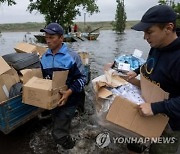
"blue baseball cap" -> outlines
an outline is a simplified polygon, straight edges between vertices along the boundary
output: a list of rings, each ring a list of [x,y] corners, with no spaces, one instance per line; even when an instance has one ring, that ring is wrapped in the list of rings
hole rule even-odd
[[[52,35],[56,34],[60,34],[63,35],[64,34],[64,30],[63,30],[62,26],[57,23],[51,23],[47,25],[44,29],[40,29],[40,32],[45,32]]]
[[[132,27],[130,28],[138,31],[143,31],[149,28],[155,24],[160,23],[167,23],[176,21],[176,14],[172,8],[166,5],[157,5],[147,10],[143,16],[140,22]]]

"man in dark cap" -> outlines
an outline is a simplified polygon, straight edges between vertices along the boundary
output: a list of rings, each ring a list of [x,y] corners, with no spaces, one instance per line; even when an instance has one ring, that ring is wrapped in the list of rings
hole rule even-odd
[[[73,148],[75,143],[72,139],[70,135],[70,128],[71,120],[75,114],[75,112],[81,100],[82,96],[84,96],[84,86],[86,82],[86,78],[84,70],[84,67],[78,54],[67,47],[65,43],[63,43],[63,37],[64,31],[62,27],[57,23],[49,23],[45,28],[40,30],[40,32],[45,32],[45,38],[49,49],[44,54],[41,59],[42,70],[44,79],[45,78],[52,79],[53,72],[56,71],[60,71],[69,70],[69,71],[66,83],[68,90],[64,91],[61,91],[62,97],[59,101],[58,107],[52,110],[54,121],[52,133],[52,135],[57,144],[59,144],[65,149],[69,149]]]
[[[144,76],[152,82],[158,84],[162,89],[170,94],[169,99],[159,102],[155,102],[145,103],[139,106],[140,112],[145,116],[150,116],[155,115],[159,113],[166,114],[170,119],[169,124],[171,131],[170,136],[178,137],[174,144],[153,144],[150,149],[150,153],[176,153],[179,144],[180,132],[180,67],[179,69],[180,63],[180,39],[177,35],[175,29],[176,31],[176,14],[170,6],[164,5],[158,5],[149,9],[143,16],[140,22],[131,28],[137,31],[144,31],[144,39],[149,43],[151,47],[146,63],[140,68],[134,71],[128,72],[129,79],[137,76],[141,71]]]

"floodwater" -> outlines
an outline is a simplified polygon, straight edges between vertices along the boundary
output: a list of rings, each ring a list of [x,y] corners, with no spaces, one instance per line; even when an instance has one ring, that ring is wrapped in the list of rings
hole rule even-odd
[[[96,136],[100,133],[108,130],[98,125],[93,117],[94,113],[93,102],[94,104],[94,96],[92,90],[92,84],[90,83],[86,88],[86,101],[85,105],[86,113],[82,116],[78,116],[73,119],[72,124],[72,137],[76,139],[76,146],[71,150],[64,151],[61,147],[56,146],[51,136],[51,119],[46,119],[40,120],[36,118],[28,122],[22,126],[18,128],[11,133],[6,135],[0,132],[0,154],[59,154],[57,153],[78,154],[105,153],[109,154],[114,153],[127,153],[126,144],[111,144],[105,148],[99,148],[96,143]],[[100,31],[100,35],[97,41],[79,41],[68,45],[77,51],[85,51],[89,52],[90,56],[91,72],[91,79],[103,74],[103,65],[114,60],[114,58],[120,55],[125,54],[129,54],[133,53],[134,49],[138,49],[143,51],[143,58],[146,58],[150,47],[143,38],[143,33],[131,30],[127,30],[124,34],[119,35],[110,30],[108,31]],[[13,49],[18,42],[26,41],[34,43],[35,39],[33,35],[39,32],[28,33],[24,32],[7,32],[2,34],[0,38],[0,56],[10,53],[15,52]],[[109,133],[115,136],[117,135],[109,131]]]

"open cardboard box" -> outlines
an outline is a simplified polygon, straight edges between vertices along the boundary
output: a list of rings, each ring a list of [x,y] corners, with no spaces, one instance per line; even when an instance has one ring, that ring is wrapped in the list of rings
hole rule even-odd
[[[18,43],[15,47],[16,48],[14,48],[17,53],[36,53],[41,56],[46,52],[47,48],[45,47],[35,45],[23,42]]]
[[[33,77],[43,78],[42,72],[41,68],[35,68],[33,69],[25,69],[20,71],[21,74],[20,79],[23,84],[27,83],[29,80],[30,79]]]
[[[145,137],[159,137],[162,133],[166,126],[168,122],[168,117],[161,114],[149,117],[141,116],[139,113],[138,109],[138,105],[128,100],[121,97],[122,96],[117,96],[112,103],[106,117],[107,120],[117,125],[135,133],[136,133],[138,137],[139,135]],[[156,85],[152,83],[148,80],[141,74],[141,78],[140,82],[141,88],[141,92],[143,97],[147,103],[161,101],[168,98],[168,93],[165,92],[160,88]],[[106,92],[100,90],[109,84],[107,84],[107,80],[111,75],[111,79],[112,81],[114,77],[109,72],[109,76],[108,78],[106,74],[104,77],[103,80],[99,80],[100,78],[97,81],[97,78],[93,80],[93,83],[94,87],[97,97],[99,97],[99,92],[101,97],[102,98],[107,98],[107,92],[108,90],[106,88]],[[135,79],[130,83],[134,83],[138,85],[139,80]],[[104,85],[100,84],[98,84],[102,82],[104,83]],[[121,78],[118,76],[116,76],[116,78]],[[123,83],[119,82],[119,85]],[[99,104],[96,105],[99,106]],[[98,85],[103,85],[101,86]]]
[[[104,99],[112,95],[112,92],[107,89],[106,87],[116,87],[129,83],[123,79],[116,74],[113,73],[116,71],[112,70],[108,70],[110,71],[105,71],[105,74],[98,77],[92,80],[92,82],[95,92],[97,99],[100,98]]]
[[[27,104],[39,107],[46,109],[50,109],[49,110],[54,108],[57,107],[58,103],[59,99],[60,101],[61,96],[59,92],[59,90],[67,90],[66,82],[68,73],[68,71],[57,71],[53,73],[53,77],[52,80],[45,79],[37,77],[34,76],[23,85],[23,101],[26,105]]]
[[[12,86],[20,81],[19,78],[19,77],[16,71],[8,65],[2,57],[0,57],[0,102],[4,101],[9,99],[9,93],[10,89]]]

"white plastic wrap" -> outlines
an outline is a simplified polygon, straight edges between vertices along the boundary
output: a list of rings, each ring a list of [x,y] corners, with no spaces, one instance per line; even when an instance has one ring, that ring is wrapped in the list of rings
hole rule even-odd
[[[120,86],[121,87],[115,88],[114,88],[111,90],[113,94],[124,97],[125,98],[133,102],[134,103],[139,105],[140,104],[145,103],[142,97],[141,96],[141,92],[139,88],[129,83],[128,84]]]

